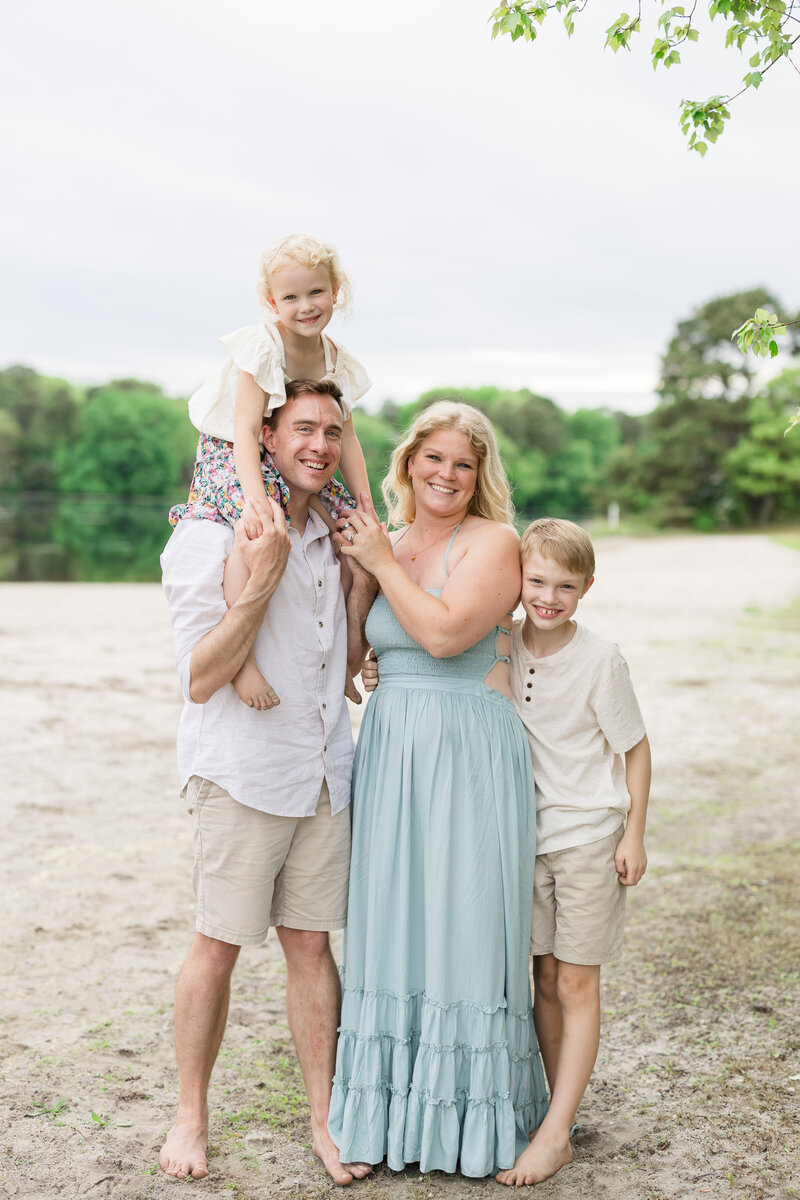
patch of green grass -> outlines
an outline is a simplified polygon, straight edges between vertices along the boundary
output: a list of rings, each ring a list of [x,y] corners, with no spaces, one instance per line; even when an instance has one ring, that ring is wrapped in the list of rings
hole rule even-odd
[[[251,1056],[252,1045],[236,1050],[223,1050],[221,1054],[228,1068],[247,1081],[250,1096],[253,1078],[257,1079],[255,1086],[259,1094],[241,1109],[222,1114],[223,1126],[227,1132],[234,1135],[249,1131],[254,1124],[264,1123],[287,1134],[296,1134],[307,1128],[310,1112],[302,1076],[291,1040],[267,1043],[265,1052],[256,1059]]]
[[[797,532],[788,530],[783,532],[776,532],[771,534],[771,539],[777,543],[796,550],[800,550],[800,531]]]

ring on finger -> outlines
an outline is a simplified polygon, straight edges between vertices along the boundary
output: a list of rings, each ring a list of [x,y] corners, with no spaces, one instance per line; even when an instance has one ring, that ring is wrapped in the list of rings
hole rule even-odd
[[[349,539],[348,539],[351,545],[354,541],[356,535],[354,530],[350,532]]]

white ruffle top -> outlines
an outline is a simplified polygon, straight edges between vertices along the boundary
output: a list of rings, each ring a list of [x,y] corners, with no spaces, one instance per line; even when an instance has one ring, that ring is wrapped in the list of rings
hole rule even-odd
[[[242,328],[219,338],[230,356],[216,377],[203,384],[189,399],[189,417],[200,432],[229,441],[234,439],[235,402],[239,372],[248,371],[265,394],[264,416],[286,403],[285,385],[287,380],[284,346],[276,324],[266,323]],[[333,379],[342,391],[342,407],[345,418],[349,417],[354,405],[370,388],[371,382],[363,366],[346,348],[332,340],[323,331],[322,336],[325,359],[325,377]]]

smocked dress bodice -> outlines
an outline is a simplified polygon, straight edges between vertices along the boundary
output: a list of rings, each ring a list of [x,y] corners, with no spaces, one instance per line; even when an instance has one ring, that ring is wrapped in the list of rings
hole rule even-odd
[[[479,641],[461,653],[451,657],[436,658],[414,641],[400,624],[385,596],[378,595],[372,605],[366,624],[366,636],[379,660],[380,679],[385,682],[396,676],[425,676],[483,682],[498,661],[509,662],[508,656],[497,654],[497,640],[499,635],[511,632],[501,626],[496,626]],[[460,527],[460,522],[451,537],[444,554],[444,576],[450,576],[447,565],[450,550]],[[430,594],[440,598],[442,589],[425,589]]]
[[[495,627],[476,644],[456,656],[436,658],[416,643],[399,623],[385,596],[379,594],[372,605],[366,624],[366,637],[378,657],[381,682],[387,682],[394,676],[429,676],[483,682],[497,661],[508,661],[508,657],[496,655],[498,633],[508,633],[501,627]],[[441,589],[428,589],[432,595],[441,595]]]

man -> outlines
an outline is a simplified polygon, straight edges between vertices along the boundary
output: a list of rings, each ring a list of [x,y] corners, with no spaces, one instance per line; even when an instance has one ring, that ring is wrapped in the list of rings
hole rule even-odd
[[[176,988],[174,1033],[181,1088],[176,1119],[158,1159],[166,1174],[197,1179],[207,1175],[208,1084],[226,1025],[232,971],[242,945],[260,945],[274,924],[287,963],[286,1010],[310,1102],[313,1150],[337,1184],[348,1184],[372,1170],[365,1164],[342,1165],[326,1128],[340,1003],[339,977],[330,952],[328,931],[345,926],[350,836],[349,800],[353,747],[344,694],[347,636],[339,566],[324,522],[307,503],[333,476],[339,461],[343,421],[337,384],[324,380],[287,383],[287,400],[263,430],[264,443],[289,489],[289,526],[277,503],[260,536],[250,541],[239,527],[235,535],[251,573],[243,593],[228,610],[221,591],[224,565],[235,538],[229,527],[203,520],[183,520],[175,529],[162,557],[164,587],[170,605],[177,666],[185,701],[178,737],[179,772],[187,806],[194,817],[196,934]],[[230,684],[251,649],[282,701],[268,712],[249,708]]]

